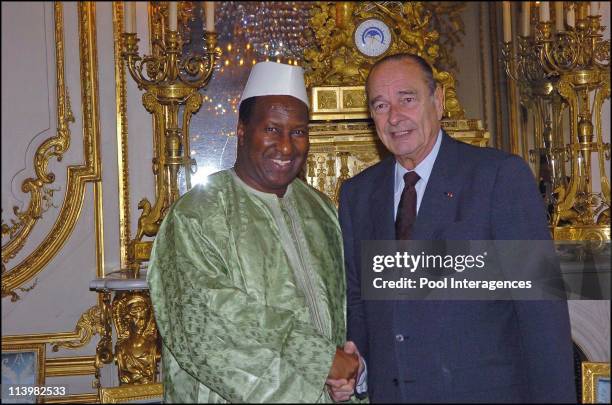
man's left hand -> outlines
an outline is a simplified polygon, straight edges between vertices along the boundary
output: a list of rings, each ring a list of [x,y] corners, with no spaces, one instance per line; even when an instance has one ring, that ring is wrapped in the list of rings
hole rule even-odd
[[[355,379],[351,379],[347,381],[346,379],[329,379],[329,378],[325,381],[328,386],[330,395],[332,399],[336,402],[341,402],[349,400],[354,393],[355,387]]]

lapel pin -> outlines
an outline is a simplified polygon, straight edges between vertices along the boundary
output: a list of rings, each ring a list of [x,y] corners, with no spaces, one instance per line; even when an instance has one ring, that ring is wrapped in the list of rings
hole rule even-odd
[[[454,193],[450,191],[448,191],[444,193],[448,198],[452,198],[454,197]]]

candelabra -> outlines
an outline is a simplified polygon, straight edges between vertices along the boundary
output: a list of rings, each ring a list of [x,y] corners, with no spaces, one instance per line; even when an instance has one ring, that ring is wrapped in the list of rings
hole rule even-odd
[[[198,111],[202,103],[202,97],[199,90],[209,82],[221,53],[217,45],[217,34],[213,32],[204,32],[204,48],[201,54],[182,55],[183,41],[177,30],[163,30],[163,35],[152,39],[153,53],[143,58],[138,55],[138,39],[135,33],[124,33],[122,58],[126,61],[130,74],[141,90],[145,90],[143,97],[144,108],[154,116],[154,147],[153,170],[156,180],[156,199],[153,205],[144,197],[137,206],[142,210],[136,235],[129,247],[129,258],[132,263],[148,259],[151,243],[142,241],[143,236],[155,236],[166,211],[179,195],[177,176],[180,168],[184,166],[187,187],[190,188],[190,174],[194,173],[195,160],[189,157],[189,124],[192,114]],[[184,106],[182,117],[182,128],[179,128],[179,106]]]
[[[93,289],[102,293],[102,323],[104,327],[96,353],[96,364],[98,381],[100,365],[115,361],[118,367],[120,384],[149,384],[157,381],[157,364],[160,358],[158,336],[152,314],[152,309],[144,277],[140,277],[140,263],[149,259],[152,242],[141,240],[145,236],[155,236],[168,209],[179,196],[178,178],[179,170],[184,167],[187,187],[191,188],[189,176],[196,161],[190,158],[189,127],[191,116],[198,111],[202,103],[202,97],[199,90],[209,83],[221,52],[217,45],[217,33],[209,31],[204,32],[202,52],[183,55],[183,39],[177,29],[177,3],[171,2],[152,6],[150,15],[154,20],[151,31],[152,54],[143,57],[139,55],[137,34],[133,32],[122,33],[121,56],[139,89],[145,91],[142,98],[145,109],[153,115],[153,143],[154,147],[153,168],[156,195],[154,204],[144,197],[138,206],[142,211],[138,221],[137,234],[128,247],[128,268],[111,273],[104,278],[92,281]],[[131,2],[126,9],[126,21],[130,31],[135,30],[135,3]],[[117,343],[113,354],[111,330],[111,318],[117,332]],[[213,10],[208,13],[208,27],[213,27]],[[111,304],[112,290],[116,296]]]
[[[577,2],[576,6],[576,24],[568,24],[568,29],[552,33],[552,23],[547,18],[537,23],[534,36],[519,35],[516,57],[512,51],[512,41],[504,42],[502,51],[506,72],[510,78],[516,82],[521,96],[521,103],[532,113],[534,120],[534,148],[530,152],[531,161],[535,164],[536,179],[550,184],[549,201],[550,223],[554,238],[560,240],[610,240],[610,183],[605,170],[605,160],[610,160],[610,144],[603,142],[601,117],[603,101],[610,96],[610,72],[609,68],[610,42],[602,39],[601,16],[587,15],[587,3]],[[601,193],[593,193],[592,166],[598,170],[601,184]],[[569,112],[569,142],[565,142],[563,120],[565,110]],[[565,167],[569,161],[569,172]]]

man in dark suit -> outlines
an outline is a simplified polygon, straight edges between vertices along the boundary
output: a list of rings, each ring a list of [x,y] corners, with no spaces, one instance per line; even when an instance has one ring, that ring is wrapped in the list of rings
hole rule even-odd
[[[475,147],[453,140],[440,127],[443,110],[442,89],[436,85],[431,68],[423,59],[413,55],[402,54],[384,58],[373,66],[366,84],[369,107],[380,139],[393,155],[345,182],[340,193],[340,219],[344,240],[347,281],[348,341],[354,341],[366,364],[367,393],[372,402],[575,402],[572,348],[567,303],[563,301],[369,301],[361,298],[360,271],[361,242],[367,240],[550,240],[543,204],[530,169],[521,158],[495,149]]]

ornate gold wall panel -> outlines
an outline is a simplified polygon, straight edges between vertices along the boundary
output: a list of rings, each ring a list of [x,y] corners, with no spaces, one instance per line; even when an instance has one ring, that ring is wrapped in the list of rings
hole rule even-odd
[[[84,346],[89,343],[94,334],[100,335],[103,328],[99,306],[93,306],[83,313],[76,325],[75,331],[54,333],[21,335],[10,335],[2,336],[3,351],[8,347],[22,347],[26,348],[37,347],[41,361],[38,373],[43,385],[45,377],[63,377],[68,376],[91,375],[95,377],[94,383],[98,383],[99,377],[99,366],[96,356],[73,356],[46,358],[46,344],[52,344],[52,351],[57,352],[59,348],[76,349]],[[62,403],[80,401],[91,403],[97,401],[97,394],[80,394],[60,397],[46,397],[43,402],[53,402]]]
[[[101,182],[101,166],[99,152],[98,82],[95,19],[95,4],[91,2],[80,2],[78,6],[80,57],[81,91],[82,99],[84,165],[72,165],[67,168],[67,177],[65,197],[58,216],[52,228],[36,249],[16,266],[4,272],[2,278],[2,298],[11,294],[13,302],[18,299],[14,289],[36,276],[57,254],[72,232],[80,215],[83,203],[86,182]],[[101,212],[97,211],[97,228],[101,225]],[[102,247],[97,242],[98,266]],[[101,193],[97,192],[96,196],[98,200],[96,204],[101,207]],[[46,165],[39,163],[42,171],[46,170]],[[60,9],[60,3],[56,3],[56,14]],[[40,157],[37,162],[45,162],[45,157]],[[3,247],[2,254],[4,259],[5,251]],[[56,18],[56,27],[60,24]]]
[[[12,220],[11,227],[2,222],[2,235],[9,235],[10,239],[2,248],[2,270],[3,276],[6,271],[5,264],[13,258],[24,246],[28,237],[43,213],[45,200],[52,196],[53,192],[48,190],[45,186],[54,182],[56,174],[48,172],[48,162],[53,156],[59,161],[70,145],[70,134],[69,122],[74,122],[74,118],[71,110],[70,101],[64,78],[65,74],[63,4],[57,1],[54,5],[54,34],[56,46],[55,58],[56,66],[57,108],[57,135],[46,140],[37,148],[34,158],[34,167],[37,178],[28,178],[22,184],[21,188],[24,193],[30,193],[30,199],[27,210],[20,212],[16,206],[12,208],[19,221]],[[2,296],[6,296],[3,283]]]
[[[95,5],[91,3],[79,3],[78,8],[78,30],[83,128],[83,144],[84,164],[67,167],[66,193],[57,218],[51,230],[29,256],[16,267],[2,275],[2,296],[10,295],[16,299],[13,289],[35,276],[55,257],[73,231],[81,211],[87,182],[93,182],[94,225],[96,238],[95,252],[97,268],[96,275],[103,275],[104,261],[101,168],[99,150],[98,88],[95,16]],[[48,343],[56,353],[60,348],[77,349],[87,345],[95,334],[101,334],[99,307],[95,306],[86,311],[80,318],[74,332],[44,333],[1,337],[3,342],[10,341],[28,345],[40,345],[44,349]],[[64,28],[62,3],[54,3],[55,18],[56,55],[58,91],[58,132],[70,135],[66,122],[73,120],[67,91],[64,82]],[[98,374],[94,356],[71,356],[46,359],[40,371],[47,377],[57,377]],[[47,162],[51,156],[61,157],[69,145],[69,136],[66,143],[49,140],[39,147],[35,160],[37,172],[47,173]],[[45,398],[43,402],[96,402],[97,394],[68,395],[64,397]],[[49,174],[49,178],[54,178],[53,174]],[[40,150],[50,151],[45,153]]]

